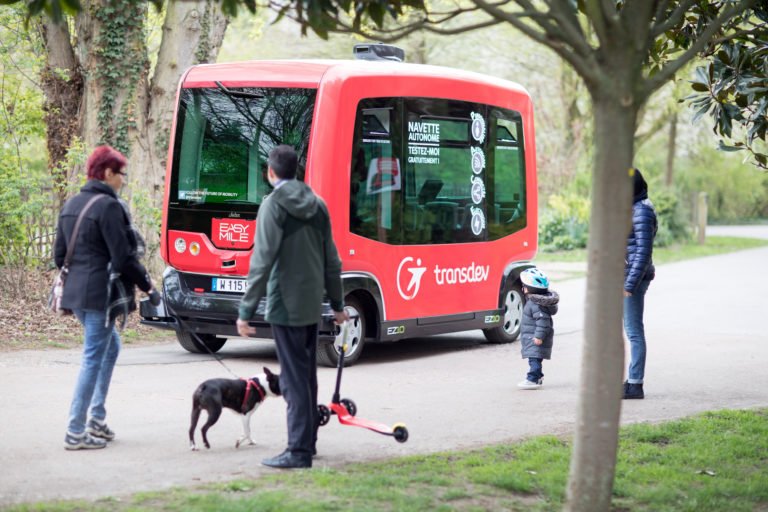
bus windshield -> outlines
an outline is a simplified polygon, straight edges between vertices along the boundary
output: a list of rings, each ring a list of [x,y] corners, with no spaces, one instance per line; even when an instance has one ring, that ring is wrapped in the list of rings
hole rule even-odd
[[[170,203],[179,206],[200,207],[225,206],[229,209],[238,205],[249,207],[260,204],[271,189],[266,176],[268,152],[276,145],[287,144],[296,148],[299,158],[298,179],[303,180],[316,91],[312,89],[270,88],[244,88],[230,89],[218,84],[218,88],[182,89],[180,97],[172,170]]]

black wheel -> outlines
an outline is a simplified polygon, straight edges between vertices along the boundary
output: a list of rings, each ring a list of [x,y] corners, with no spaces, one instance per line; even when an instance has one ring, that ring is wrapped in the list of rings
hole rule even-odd
[[[347,409],[348,413],[352,416],[356,416],[357,408],[355,402],[350,399],[345,398],[340,400],[340,403]]]
[[[516,340],[520,333],[523,310],[525,299],[521,287],[516,283],[507,289],[504,295],[503,306],[503,314],[502,325],[482,330],[487,340],[492,343],[510,343]]]
[[[331,414],[330,410],[327,406],[320,404],[318,407],[318,422],[320,426],[324,426],[329,422]]]
[[[401,424],[398,424],[393,427],[393,435],[396,441],[400,443],[404,443],[408,440],[409,434],[407,429],[405,425]]]
[[[178,342],[183,348],[192,353],[214,353],[220,350],[226,342],[226,338],[219,338],[212,334],[193,334],[187,331],[177,331],[176,334]]]
[[[349,296],[345,299],[346,309],[350,316],[357,316],[351,323],[350,330],[348,331],[346,341],[347,347],[344,358],[344,366],[346,367],[355,363],[359,358],[362,352],[365,341],[365,333],[366,321],[361,302],[355,296]],[[337,367],[343,335],[340,333],[336,338],[333,343],[328,343],[318,346],[317,353],[317,361],[318,365],[329,367]]]

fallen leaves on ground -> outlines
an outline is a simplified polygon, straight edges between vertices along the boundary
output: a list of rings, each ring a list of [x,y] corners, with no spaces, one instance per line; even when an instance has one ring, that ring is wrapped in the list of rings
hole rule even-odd
[[[74,348],[82,345],[83,328],[74,316],[58,316],[47,309],[47,299],[54,273],[47,271],[35,271],[23,276],[23,286],[0,290],[0,351],[21,350],[29,349],[33,350],[55,348]],[[162,331],[139,324],[138,312],[133,312],[129,318],[122,336],[124,345],[136,345],[150,343],[175,341],[175,335],[169,331]]]

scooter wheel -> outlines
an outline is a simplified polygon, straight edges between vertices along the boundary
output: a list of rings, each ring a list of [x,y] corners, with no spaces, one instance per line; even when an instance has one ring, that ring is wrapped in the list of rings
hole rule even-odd
[[[393,435],[396,441],[400,443],[404,443],[408,440],[409,434],[407,429],[404,424],[397,424],[393,426]]]
[[[351,399],[345,398],[340,400],[340,403],[346,408],[348,412],[351,416],[355,416],[357,411],[357,409],[356,405]]]
[[[330,419],[331,413],[330,409],[326,406],[321,404],[322,405],[318,405],[318,422],[320,426],[324,426],[328,423]]]

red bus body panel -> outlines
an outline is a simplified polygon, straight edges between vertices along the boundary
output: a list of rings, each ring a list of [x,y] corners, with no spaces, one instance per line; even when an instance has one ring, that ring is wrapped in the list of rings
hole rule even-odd
[[[497,309],[500,289],[506,268],[512,263],[532,259],[537,249],[537,189],[533,107],[528,93],[521,86],[500,79],[454,69],[398,63],[354,61],[255,61],[229,64],[205,65],[192,68],[182,80],[181,88],[215,87],[217,81],[226,87],[283,87],[316,88],[317,94],[309,145],[305,180],[328,204],[336,244],[343,263],[343,272],[371,275],[380,286],[383,304],[380,321],[442,316]],[[351,233],[349,222],[351,161],[356,110],[360,99],[377,97],[418,97],[441,98],[488,104],[519,112],[522,117],[525,147],[527,224],[522,230],[498,240],[439,245],[389,245]],[[167,232],[167,209],[169,197],[175,128],[175,119],[169,152],[161,245],[162,258],[179,271],[225,276],[243,276],[247,274],[251,251],[222,248],[200,233]],[[175,254],[173,243],[177,235],[200,244],[200,255]],[[408,290],[413,278],[419,282]]]

